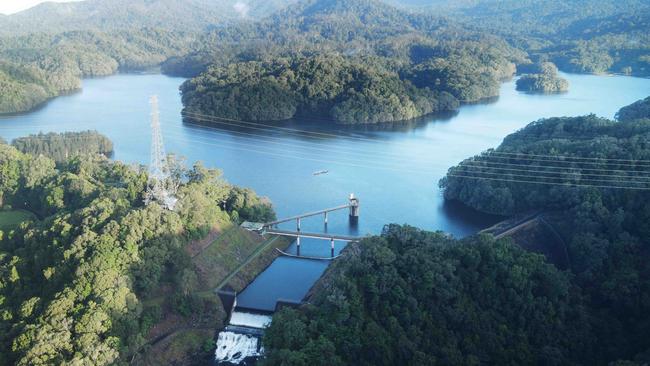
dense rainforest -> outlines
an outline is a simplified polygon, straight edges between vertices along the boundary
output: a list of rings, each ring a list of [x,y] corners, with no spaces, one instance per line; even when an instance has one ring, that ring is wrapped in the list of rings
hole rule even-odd
[[[640,100],[628,106],[621,108],[616,115],[616,119],[620,122],[626,122],[646,118],[650,118],[650,97],[649,97],[642,100]]]
[[[590,312],[601,360],[630,359],[637,357],[647,363],[649,346],[643,334],[649,334],[650,282],[648,260],[650,245],[650,218],[648,169],[650,165],[650,114],[642,112],[643,100],[620,110],[618,122],[592,116],[540,120],[507,137],[498,148],[464,161],[450,170],[448,175],[441,183],[447,199],[460,201],[480,211],[507,214],[539,209],[559,212],[559,218],[553,224],[565,239],[575,282],[586,296],[586,305]]]
[[[0,365],[46,365],[59,364],[102,365],[127,363],[145,342],[144,336],[161,315],[160,303],[146,301],[164,281],[174,289],[165,298],[180,316],[214,311],[219,305],[215,296],[199,297],[192,291],[198,280],[185,247],[189,242],[203,237],[214,223],[247,219],[264,221],[275,217],[270,204],[250,191],[232,186],[222,179],[219,171],[207,169],[198,164],[188,170],[175,163],[174,176],[180,179],[178,210],[167,211],[157,204],[143,205],[147,176],[145,171],[95,155],[79,155],[59,163],[43,155],[25,155],[8,144],[0,144],[0,206],[4,212],[31,212],[34,218],[0,233]]]
[[[264,365],[393,365],[566,364],[579,359],[589,348],[590,336],[580,294],[572,285],[569,276],[544,261],[543,256],[529,253],[507,241],[496,241],[490,237],[484,236],[457,241],[442,233],[425,232],[408,226],[389,225],[385,227],[381,236],[367,239],[346,248],[342,258],[330,266],[324,276],[314,287],[306,305],[298,309],[285,309],[275,314],[274,319],[263,340],[267,354]]]
[[[287,5],[288,1],[251,1],[244,3],[239,1],[175,0],[138,1],[126,0],[85,0],[87,1],[60,4],[45,3],[26,11],[10,16],[0,17],[0,114],[23,112],[28,111],[55,96],[81,88],[81,78],[111,75],[117,72],[141,71],[158,66],[168,59],[186,54],[200,47],[195,43],[198,37],[212,27],[242,20],[250,21],[269,14],[281,7]],[[245,6],[234,6],[239,3]]]
[[[462,240],[405,226],[387,225],[381,235],[348,247],[310,292],[306,305],[277,313],[264,339],[267,353],[264,365],[369,365],[500,364],[611,364],[642,365],[650,362],[650,234],[650,182],[647,175],[650,159],[650,114],[638,119],[616,122],[592,116],[540,120],[507,137],[500,147],[455,166],[441,182],[447,200],[458,200],[482,212],[509,214],[540,210],[555,211],[553,225],[565,240],[571,265],[563,272],[540,256],[526,251],[509,240],[497,240],[484,233]],[[595,180],[605,177],[590,176],[592,167],[600,173],[613,175],[608,183]],[[562,176],[557,167],[572,173],[560,182],[549,177]],[[532,177],[521,177],[527,171]]]
[[[222,68],[212,68],[207,72],[183,85],[183,100],[187,117],[201,120],[203,114],[214,114],[219,117],[253,121],[284,120],[298,116],[326,118],[333,121],[352,124],[407,120],[430,113],[457,109],[460,101],[448,91],[434,91],[427,87],[419,88],[411,81],[401,79],[398,73],[383,65],[386,61],[370,58],[348,59],[336,54],[306,58],[282,59],[271,62],[245,62]]]
[[[401,12],[374,1],[323,1],[302,2],[256,25],[213,31],[202,49],[182,58],[169,60],[163,68],[168,72],[191,76],[202,70],[201,63],[209,69],[181,87],[187,112],[233,119],[256,120],[279,120],[295,117],[324,119],[342,123],[360,123],[398,121],[452,108],[458,102],[472,102],[498,94],[499,81],[513,73],[507,63],[513,62],[526,67],[529,63],[524,54],[517,55],[501,44],[499,38],[485,38],[485,27],[495,31],[512,46],[528,52],[531,59],[541,65],[536,73],[525,75],[519,85],[520,90],[540,92],[559,92],[567,90],[568,84],[557,75],[557,69],[547,60],[553,60],[566,72],[616,72],[643,75],[650,71],[646,58],[650,56],[650,43],[647,37],[646,5],[632,1],[628,8],[614,4],[599,11],[584,12],[584,6],[561,4],[557,1],[522,3],[507,2],[500,6],[489,0],[473,8],[447,6],[443,12],[449,18],[412,13]],[[305,62],[318,57],[335,58],[342,54],[349,62],[384,74],[385,83],[367,82],[367,73],[363,73],[350,84],[345,78],[348,73],[330,65],[331,73],[338,77],[336,87],[350,92],[324,96],[301,87],[320,74],[321,69],[304,67]],[[553,34],[540,22],[534,23],[534,31],[526,29],[532,15],[541,12],[558,26]],[[440,103],[440,93],[449,93],[456,99],[455,103]],[[481,12],[502,14],[497,22],[480,16]],[[525,13],[520,19],[513,15],[517,10]],[[568,20],[557,22],[566,10]],[[293,81],[292,75],[305,75],[297,82]],[[513,14],[508,28],[506,14]],[[278,71],[277,62],[287,65]],[[249,72],[250,68],[258,68],[257,74]],[[620,18],[615,28],[610,22]],[[598,31],[587,27],[596,23]],[[570,40],[571,46],[559,41]],[[606,14],[610,20],[600,18]]]
[[[58,95],[81,89],[81,78],[111,75],[118,71],[128,71],[143,70],[158,65],[170,57],[188,52],[194,39],[193,35],[183,32],[173,32],[159,29],[147,28],[127,31],[101,32],[92,30],[84,31],[71,31],[53,35],[48,33],[24,35],[0,39],[0,92],[3,96],[0,100],[0,113],[13,113],[27,111]]]
[[[252,26],[232,27],[211,32],[203,50],[191,56],[190,66],[202,57],[214,65],[181,87],[185,109],[191,119],[193,113],[233,119],[256,120],[282,120],[299,116],[328,120],[341,123],[369,123],[407,120],[434,112],[453,110],[462,102],[473,102],[498,95],[500,82],[514,75],[516,63],[526,62],[525,54],[509,46],[501,39],[474,32],[443,18],[404,12],[373,0],[321,0],[302,2]],[[195,69],[185,70],[182,60],[167,65],[168,70],[189,74]],[[237,53],[221,52],[221,45],[237,44]]]
[[[41,133],[24,137],[18,138],[12,141],[12,146],[24,153],[37,156],[42,155],[50,158],[57,162],[64,162],[76,156],[83,155],[100,154],[110,158],[113,152],[113,145],[111,140],[95,131],[82,131],[84,132],[46,133],[48,134]]]
[[[418,11],[444,15],[502,36],[515,46],[528,52],[534,61],[553,61],[562,71],[584,73],[619,73],[646,76],[650,75],[650,3],[642,0],[576,0],[572,1],[552,0],[465,0],[458,1],[440,0],[425,1],[418,0],[387,0],[389,3]]]
[[[45,2],[26,10],[10,16],[0,16],[0,36],[27,35],[33,33],[55,33],[90,30],[110,32],[120,29],[154,28],[158,29],[194,32],[201,32],[218,25],[227,24],[241,20],[253,20],[261,18],[289,5],[298,0],[222,0],[218,1],[208,0],[110,0],[86,0],[77,2],[59,3]]]

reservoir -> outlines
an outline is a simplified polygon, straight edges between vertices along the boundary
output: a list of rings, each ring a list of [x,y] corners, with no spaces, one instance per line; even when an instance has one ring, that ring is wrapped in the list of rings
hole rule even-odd
[[[532,95],[515,91],[514,80],[502,84],[500,97],[488,103],[463,106],[457,114],[443,117],[430,117],[416,123],[370,128],[345,128],[318,119],[294,121],[271,126],[219,124],[210,127],[182,121],[180,112],[182,108],[178,87],[185,79],[156,75],[121,74],[105,78],[84,80],[84,91],[55,99],[34,112],[22,115],[0,117],[0,135],[6,140],[39,132],[97,130],[114,141],[115,159],[131,163],[148,164],[150,144],[149,97],[154,94],[159,96],[162,131],[167,152],[185,157],[188,165],[198,161],[209,167],[222,169],[228,182],[250,188],[272,200],[279,218],[345,204],[350,192],[360,198],[360,219],[357,226],[350,228],[346,211],[330,214],[327,231],[344,235],[379,234],[386,223],[408,224],[430,230],[441,230],[458,237],[466,236],[494,223],[498,218],[482,216],[462,207],[444,204],[437,184],[449,167],[472,155],[498,145],[505,136],[540,118],[591,114],[611,118],[619,108],[650,95],[650,79],[628,77],[561,74],[570,82],[570,92],[557,95]],[[271,311],[278,299],[300,300],[325,269],[328,263],[280,257],[255,280],[238,298],[238,306]],[[303,240],[301,255],[328,256],[331,250],[327,241]],[[312,232],[325,231],[322,216],[302,221],[302,230]],[[295,229],[295,223],[288,223],[280,228]]]

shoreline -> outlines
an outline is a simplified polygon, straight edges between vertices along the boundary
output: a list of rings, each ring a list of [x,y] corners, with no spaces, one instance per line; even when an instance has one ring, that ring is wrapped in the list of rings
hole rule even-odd
[[[101,79],[119,75],[161,75],[169,77],[187,80],[192,79],[186,77],[168,74],[161,71],[162,64],[142,69],[126,70],[118,69],[115,73],[104,75],[81,77],[81,85],[79,88],[58,94],[50,97],[31,108],[26,110],[13,112],[6,112],[0,111],[0,121],[5,117],[24,116],[42,109],[55,99],[61,97],[77,94],[83,92],[83,82],[86,80]],[[459,108],[453,110],[433,112],[410,119],[397,121],[365,123],[344,123],[334,120],[328,120],[338,127],[359,127],[397,125],[409,125],[414,123],[418,123],[421,119],[427,119],[433,116],[442,116],[450,114],[458,113],[462,107],[467,106],[485,104],[489,104],[498,101],[500,94],[492,96],[487,96],[474,101],[460,101]],[[563,74],[592,76],[605,77],[628,77],[644,79],[650,79],[650,75],[645,75],[627,74],[614,72],[598,73],[582,73],[570,72],[559,70]],[[258,121],[261,123],[285,123],[302,118],[298,116],[295,116],[289,119],[282,120]],[[510,77],[503,80],[499,80],[499,86],[522,75],[515,73]],[[214,115],[209,117],[219,118]],[[187,108],[183,104],[183,109]],[[318,119],[324,119],[319,116]]]
[[[119,69],[115,72],[106,75],[84,76],[79,77],[80,84],[78,88],[61,91],[57,91],[55,95],[52,95],[28,109],[11,112],[0,111],[0,121],[4,118],[28,115],[43,109],[51,102],[55,99],[62,97],[69,96],[82,93],[84,89],[83,85],[84,81],[88,80],[103,79],[119,75],[162,75],[175,78],[183,78],[176,76],[169,75],[162,73],[159,65],[146,68],[130,70],[126,69],[122,70]]]

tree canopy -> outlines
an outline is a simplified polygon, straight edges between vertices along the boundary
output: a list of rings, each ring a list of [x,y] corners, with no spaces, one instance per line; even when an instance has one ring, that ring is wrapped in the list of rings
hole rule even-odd
[[[535,210],[554,211],[557,217],[552,223],[566,243],[574,283],[581,288],[585,296],[591,326],[597,340],[594,352],[599,363],[624,359],[648,363],[650,344],[643,335],[650,333],[650,303],[646,295],[650,285],[648,250],[650,246],[650,211],[647,202],[650,197],[647,179],[647,163],[650,159],[650,119],[628,120],[625,116],[620,123],[593,116],[571,118],[554,118],[533,122],[525,128],[507,137],[499,147],[467,160],[449,170],[448,176],[441,181],[446,199],[459,201],[480,211],[493,213],[512,214]],[[622,109],[619,115],[628,116],[624,111],[633,111],[644,102],[638,102]]]
[[[650,119],[650,97],[640,100],[628,106],[621,108],[616,115],[616,119],[621,122],[625,122],[637,120],[642,119]]]
[[[525,60],[524,54],[509,46],[501,39],[472,31],[443,18],[405,12],[371,0],[323,0],[302,2],[254,25],[243,25],[215,30],[203,38],[201,49],[191,54],[184,60],[175,59],[166,67],[172,72],[190,75],[197,71],[196,63],[209,65],[206,71],[182,86],[183,100],[188,112],[212,115],[219,117],[253,120],[280,120],[303,116],[310,116],[342,123],[365,123],[388,122],[411,119],[430,113],[456,109],[460,102],[472,102],[498,95],[500,81],[514,75],[516,63]]]
[[[562,71],[590,73],[612,72],[644,76],[650,73],[650,40],[647,32],[650,16],[650,6],[638,0],[612,1],[581,0],[568,3],[559,0],[495,2],[490,0],[454,2],[440,1],[419,5],[431,5],[435,11],[426,11],[427,6],[419,7],[417,12],[395,8],[378,0],[285,0],[242,2],[231,0],[216,3],[204,0],[108,1],[91,0],[73,4],[45,4],[29,11],[0,19],[0,75],[0,90],[5,97],[0,102],[0,113],[25,112],[59,94],[81,88],[81,78],[161,66],[163,73],[192,77],[207,72],[194,83],[204,83],[222,73],[219,69],[229,69],[248,62],[267,64],[288,62],[293,65],[306,58],[342,56],[382,77],[386,72],[389,80],[385,85],[370,83],[351,97],[342,96],[340,109],[320,111],[319,116],[346,123],[388,121],[411,118],[435,111],[439,93],[448,92],[461,102],[470,102],[498,95],[499,80],[513,75],[515,64],[554,62]],[[233,116],[232,110],[260,119],[284,119],[302,104],[280,91],[282,87],[263,79],[253,87],[250,79],[243,78],[225,89],[226,95],[238,96],[240,91],[250,91],[253,99],[244,101],[215,98],[214,103],[199,90],[191,98],[205,99],[189,102],[191,109],[201,105],[203,114],[216,114],[216,101],[226,106],[224,116]],[[556,79],[537,76],[522,78],[528,81],[525,88],[562,90],[565,84]],[[266,116],[247,105],[255,102],[270,112]],[[296,89],[291,89],[309,104],[319,103]],[[278,109],[269,104],[272,97],[280,97]],[[410,82],[419,89],[428,88],[434,94],[412,89]],[[379,62],[362,63],[372,56]]]
[[[41,220],[29,220],[6,232],[0,231],[0,365],[94,364],[105,365],[126,362],[144,343],[144,338],[161,310],[144,302],[163,280],[171,282],[176,292],[169,295],[177,301],[179,315],[211,310],[218,305],[195,296],[188,289],[196,275],[185,247],[191,240],[203,237],[216,222],[245,220],[264,221],[275,217],[270,204],[250,191],[232,186],[223,180],[219,172],[197,164],[191,169],[182,169],[178,208],[174,213],[157,204],[143,205],[147,179],[145,172],[98,155],[80,155],[57,164],[48,157],[27,155],[6,144],[0,144],[0,205],[29,210]]]
[[[553,63],[545,62],[535,66],[536,72],[523,75],[517,80],[516,85],[517,90],[532,92],[553,93],[563,92],[567,91],[569,86],[566,80],[558,76],[558,69]]]
[[[588,354],[591,339],[579,291],[575,291],[567,274],[546,263],[542,256],[526,252],[514,244],[484,236],[458,241],[440,233],[425,232],[408,226],[387,225],[380,237],[366,239],[345,249],[342,258],[334,263],[313,289],[306,305],[297,310],[285,309],[276,314],[264,338],[266,357],[262,363],[266,365],[416,365],[461,364],[571,364]]]
[[[507,0],[503,1],[483,0],[452,1],[446,0],[422,1],[418,0],[389,0],[390,3],[406,6],[415,6],[418,11],[440,14],[500,35],[519,48],[527,51],[534,61],[553,61],[562,71],[582,73],[603,73],[610,72],[646,76],[650,75],[650,39],[647,32],[650,27],[650,5],[647,1],[631,0],[577,0],[568,2],[560,0]]]
[[[113,144],[106,136],[102,135],[95,131],[86,131],[82,132],[48,133],[46,134],[42,133],[16,139],[12,141],[12,145],[20,151],[24,153],[37,156],[42,155],[46,156],[58,162],[64,162],[78,155],[99,154],[109,157],[113,154]]]
[[[354,124],[408,120],[425,114],[456,109],[459,104],[458,100],[448,92],[433,91],[426,87],[418,88],[410,80],[401,80],[399,74],[382,65],[382,60],[371,58],[350,59],[334,55],[263,62],[246,62],[223,67],[217,67],[186,83],[182,87],[185,112],[202,114],[207,113],[221,117],[242,120],[282,120],[300,116],[325,118],[337,122]]]

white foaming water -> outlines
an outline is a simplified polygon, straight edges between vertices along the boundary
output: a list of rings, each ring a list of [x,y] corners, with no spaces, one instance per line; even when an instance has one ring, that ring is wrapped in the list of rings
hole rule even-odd
[[[219,333],[217,343],[217,348],[215,354],[216,363],[222,363],[239,364],[249,357],[260,357],[264,352],[260,338],[263,333],[263,330],[269,326],[272,320],[272,316],[268,315],[243,312],[233,311],[230,318],[229,325],[235,329],[226,328],[226,330]],[[239,326],[243,333],[240,333],[236,330]],[[248,332],[252,332],[252,334],[244,334]]]
[[[231,314],[230,324],[235,325],[248,327],[262,329],[267,327],[271,323],[272,317],[268,315],[239,312],[236,311]]]
[[[259,339],[254,336],[226,331],[224,332],[220,332],[218,336],[217,347],[215,354],[216,362],[227,362],[235,364],[240,364],[246,357],[256,357],[261,355],[261,350],[258,352]]]

